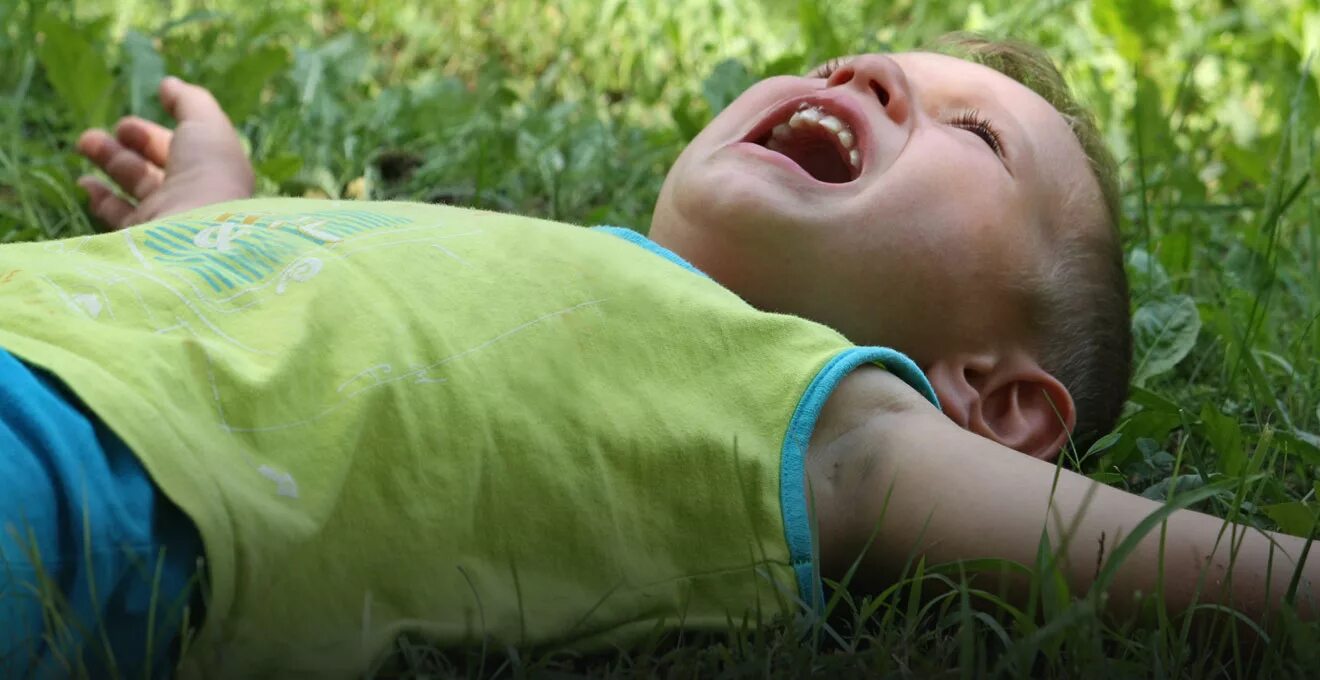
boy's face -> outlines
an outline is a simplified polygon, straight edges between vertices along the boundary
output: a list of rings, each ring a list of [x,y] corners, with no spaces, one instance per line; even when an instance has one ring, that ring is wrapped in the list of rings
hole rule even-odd
[[[796,314],[833,326],[858,343],[893,345],[923,364],[948,353],[1019,341],[1026,318],[1022,281],[1039,272],[1052,254],[1057,229],[1084,228],[1071,214],[1099,210],[1098,188],[1081,148],[1061,114],[1028,88],[989,68],[940,54],[909,53],[853,57],[820,77],[777,76],[754,85],[714,119],[683,152],[667,176],[654,216],[651,236],[760,308]]]

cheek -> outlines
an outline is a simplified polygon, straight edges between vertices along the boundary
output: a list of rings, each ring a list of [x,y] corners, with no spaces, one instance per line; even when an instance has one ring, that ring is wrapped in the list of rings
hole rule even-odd
[[[975,291],[996,286],[1006,273],[1012,273],[1019,258],[1014,249],[1026,244],[1011,235],[1017,230],[1000,202],[975,191],[975,187],[965,187],[961,196],[927,182],[893,182],[887,187],[888,193],[853,209],[847,237],[832,242],[831,260],[838,263],[845,285],[855,290],[881,291],[906,300],[909,312],[956,307],[975,296]]]
[[[916,223],[896,242],[891,259],[897,267],[908,269],[914,284],[933,295],[947,299],[952,292],[966,298],[970,291],[983,287],[1000,278],[1004,272],[1011,269],[1012,241],[1004,238],[1001,227],[974,214],[925,214],[925,224]]]
[[[902,156],[861,199],[853,210],[858,226],[865,236],[874,235],[909,257],[931,258],[965,268],[983,259],[1000,259],[1014,240],[1029,232],[1019,215],[1020,195],[1001,167],[986,165],[998,161],[979,158],[976,149],[968,149],[947,135],[927,134],[912,140]]]

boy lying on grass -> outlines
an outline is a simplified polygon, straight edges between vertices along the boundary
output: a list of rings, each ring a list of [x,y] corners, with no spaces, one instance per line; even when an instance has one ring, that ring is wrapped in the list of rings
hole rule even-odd
[[[1023,48],[970,41],[963,46],[1036,89],[978,63],[930,53],[854,56],[802,77],[775,77],[752,86],[691,142],[667,176],[650,236],[447,207],[284,199],[248,200],[253,175],[232,125],[206,89],[168,78],[159,91],[176,129],[133,118],[81,137],[78,147],[132,199],[85,177],[92,212],[118,232],[0,249],[0,461],[6,593],[2,647],[9,664],[44,673],[171,665],[190,579],[204,556],[200,631],[183,648],[182,671],[212,676],[358,674],[405,630],[451,645],[555,645],[606,649],[663,627],[718,629],[821,607],[823,577],[867,594],[889,586],[915,554],[931,563],[984,557],[1033,564],[1044,530],[1075,593],[1087,591],[1119,542],[1161,506],[1050,464],[1072,432],[1086,439],[1111,427],[1124,400],[1130,359],[1126,291],[1115,228],[1112,164],[1051,67]],[[1173,611],[1204,601],[1227,604],[1265,621],[1300,569],[1299,606],[1307,617],[1319,563],[1300,564],[1306,542],[1182,510],[1168,512],[1165,535],[1148,531],[1107,583],[1111,610],[1130,611],[1138,593],[1161,592]]]

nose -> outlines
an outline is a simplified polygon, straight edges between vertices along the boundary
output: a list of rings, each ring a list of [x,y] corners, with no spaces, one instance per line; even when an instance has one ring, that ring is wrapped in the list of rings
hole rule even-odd
[[[900,126],[906,123],[912,111],[912,94],[905,74],[896,61],[885,55],[868,54],[852,58],[833,72],[827,80],[827,87],[848,86],[856,88],[868,96],[875,97],[893,122]]]

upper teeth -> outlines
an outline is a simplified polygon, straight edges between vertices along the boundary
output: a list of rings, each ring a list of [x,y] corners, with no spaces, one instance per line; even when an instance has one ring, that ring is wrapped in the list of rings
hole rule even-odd
[[[810,126],[822,129],[836,136],[842,149],[851,150],[848,154],[850,164],[855,168],[860,168],[861,155],[857,149],[853,149],[855,142],[854,133],[848,125],[838,118],[828,114],[819,107],[804,104],[802,108],[795,112],[787,122],[775,126],[772,131],[773,141],[784,142],[792,138],[794,129],[803,129]]]
[[[810,108],[797,111],[790,119],[789,123],[791,127],[799,127],[803,124],[808,122],[819,123],[825,115],[823,111],[817,108]]]

